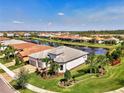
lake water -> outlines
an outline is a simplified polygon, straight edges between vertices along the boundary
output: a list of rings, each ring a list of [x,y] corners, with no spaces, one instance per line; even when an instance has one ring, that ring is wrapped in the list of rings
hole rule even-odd
[[[84,51],[91,53],[100,54],[106,54],[107,53],[107,49],[102,48],[98,48],[84,47],[77,46],[65,45],[67,46],[78,49]],[[31,42],[42,45],[50,46],[57,47],[63,45],[61,44],[50,42],[42,42],[38,40],[32,40],[29,42]]]

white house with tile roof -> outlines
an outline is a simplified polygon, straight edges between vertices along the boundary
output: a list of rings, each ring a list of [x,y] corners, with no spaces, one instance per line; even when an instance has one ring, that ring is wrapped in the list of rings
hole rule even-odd
[[[39,52],[29,55],[29,62],[30,64],[39,68],[44,68],[46,67],[46,63],[44,61],[43,63],[41,59],[48,57],[54,61],[55,62],[59,64],[60,66],[59,70],[58,68],[59,73],[63,73],[67,70],[73,69],[74,68],[84,63],[85,63],[85,62],[87,59],[88,52],[86,52],[76,49],[64,46],[60,46],[60,47],[55,48]]]
[[[76,49],[64,46],[59,46],[61,47],[58,47],[54,49],[48,53],[49,57],[59,64],[60,65],[59,72],[59,73],[63,73],[67,70],[70,70],[86,62],[87,58],[88,52],[86,52]]]

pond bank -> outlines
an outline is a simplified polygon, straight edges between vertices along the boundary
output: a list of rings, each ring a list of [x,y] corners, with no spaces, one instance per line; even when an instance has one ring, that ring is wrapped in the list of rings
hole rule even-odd
[[[116,45],[112,45],[98,44],[87,43],[81,42],[73,42],[67,41],[55,40],[51,39],[39,38],[31,38],[34,40],[39,40],[45,42],[51,42],[61,44],[68,45],[79,46],[86,47],[99,48],[103,48],[110,49],[116,47]]]

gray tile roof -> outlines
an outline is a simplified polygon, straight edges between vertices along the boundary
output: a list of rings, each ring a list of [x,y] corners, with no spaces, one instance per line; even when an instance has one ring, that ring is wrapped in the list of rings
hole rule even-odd
[[[49,52],[49,54],[58,55],[54,60],[54,61],[59,62],[67,62],[75,59],[88,54],[88,52],[86,52],[76,49],[64,46],[59,46],[61,47],[58,47]]]
[[[49,50],[45,50],[40,52],[34,53],[28,56],[36,59],[39,59],[46,58],[48,54],[49,51],[51,51],[51,49],[47,49]]]

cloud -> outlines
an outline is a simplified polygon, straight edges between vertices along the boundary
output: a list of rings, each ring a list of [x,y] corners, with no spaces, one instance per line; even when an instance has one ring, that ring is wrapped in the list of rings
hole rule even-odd
[[[120,6],[118,7],[108,7],[104,9],[101,11],[97,11],[92,13],[88,16],[86,17],[89,18],[90,20],[99,21],[104,21],[109,22],[113,20],[118,20],[119,21],[124,20],[124,10],[123,12],[124,8],[124,7]]]
[[[25,22],[21,21],[15,20],[11,22],[15,24],[21,24]]]
[[[64,16],[64,13],[63,12],[59,12],[58,15],[60,16]]]

